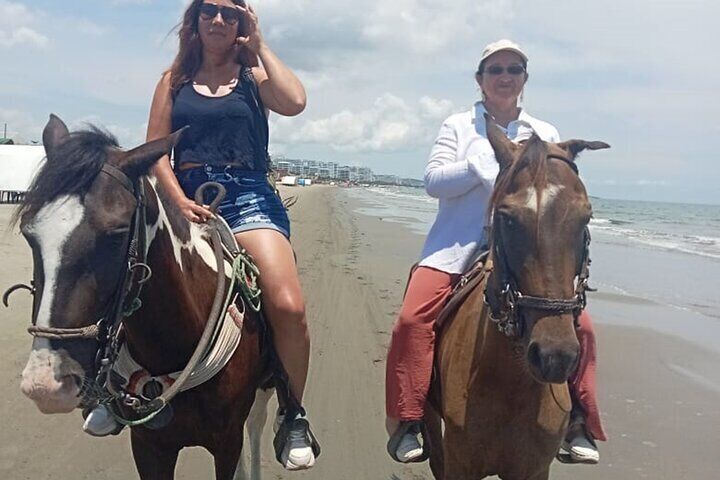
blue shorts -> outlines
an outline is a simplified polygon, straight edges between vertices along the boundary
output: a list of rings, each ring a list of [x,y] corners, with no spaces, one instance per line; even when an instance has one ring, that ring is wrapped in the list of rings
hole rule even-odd
[[[218,212],[226,221],[234,233],[257,229],[273,229],[290,238],[290,225],[286,210],[281,200],[268,181],[266,173],[205,165],[207,166],[199,167],[177,172],[178,181],[188,198],[194,199],[195,192],[200,185],[208,181],[218,182],[226,188],[227,192],[225,197],[219,206]]]

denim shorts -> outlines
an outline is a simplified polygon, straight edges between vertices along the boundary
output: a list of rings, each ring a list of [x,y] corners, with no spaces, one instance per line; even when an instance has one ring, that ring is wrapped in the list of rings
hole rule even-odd
[[[180,185],[188,198],[194,199],[197,188],[202,184],[209,181],[217,182],[223,185],[227,191],[223,201],[219,204],[218,212],[228,224],[234,233],[257,229],[273,229],[290,238],[290,225],[286,210],[280,198],[268,181],[266,173],[262,172],[242,170],[229,167],[221,167],[207,165],[178,172],[177,175]]]

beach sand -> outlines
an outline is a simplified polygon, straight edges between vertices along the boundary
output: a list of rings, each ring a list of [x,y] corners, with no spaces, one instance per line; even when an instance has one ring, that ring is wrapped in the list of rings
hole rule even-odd
[[[293,240],[306,299],[312,342],[311,368],[305,401],[315,431],[324,449],[315,469],[305,472],[286,472],[274,461],[269,431],[264,438],[264,479],[328,479],[416,480],[432,478],[427,465],[405,466],[393,463],[385,453],[384,408],[384,376],[385,354],[392,326],[400,304],[409,269],[421,247],[422,237],[383,219],[354,213],[359,201],[350,199],[342,188],[315,186],[307,188],[288,188],[282,193],[299,197],[291,210]],[[600,445],[602,457],[599,466],[553,466],[552,479],[688,479],[715,478],[720,468],[720,354],[675,337],[644,329],[615,324],[619,316],[629,325],[634,315],[663,318],[672,313],[651,302],[629,302],[623,297],[605,294],[590,299],[590,308],[596,323],[599,347],[599,399],[610,441]],[[25,329],[29,320],[30,297],[18,291],[11,299],[11,309],[0,309],[0,348],[5,367],[0,372],[0,479],[115,479],[136,478],[126,431],[117,437],[96,439],[82,433],[80,413],[58,416],[43,416],[19,391],[20,375],[29,354],[31,340]],[[4,262],[0,279],[0,291],[14,283],[30,281],[31,269],[28,247],[16,232],[1,232],[0,249]],[[178,479],[213,478],[210,455],[200,449],[183,450],[177,470]],[[11,207],[1,206],[0,225],[7,225]]]

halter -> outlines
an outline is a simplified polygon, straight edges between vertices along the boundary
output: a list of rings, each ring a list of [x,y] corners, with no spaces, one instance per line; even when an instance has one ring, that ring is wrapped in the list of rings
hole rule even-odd
[[[577,326],[579,316],[586,306],[587,300],[586,292],[595,290],[588,286],[590,259],[589,250],[591,239],[589,229],[586,225],[583,234],[583,255],[580,268],[575,277],[575,295],[568,299],[563,299],[525,295],[520,291],[516,279],[511,273],[501,236],[497,230],[494,238],[492,251],[495,258],[501,265],[502,269],[501,280],[502,290],[496,294],[499,306],[497,310],[488,300],[490,282],[485,291],[485,304],[491,308],[490,318],[497,326],[500,332],[510,338],[516,339],[522,337],[524,324],[520,320],[520,308],[528,308],[558,315],[572,312]],[[548,158],[555,158],[568,164],[577,175],[578,171],[577,165],[566,157],[554,154],[548,154]]]

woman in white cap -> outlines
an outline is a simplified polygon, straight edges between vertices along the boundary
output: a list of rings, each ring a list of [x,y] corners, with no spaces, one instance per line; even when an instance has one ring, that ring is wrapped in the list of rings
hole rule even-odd
[[[450,116],[444,121],[430,154],[425,173],[426,192],[440,201],[438,214],[426,240],[418,266],[412,273],[398,319],[394,327],[388,355],[386,375],[386,407],[388,432],[391,436],[387,451],[395,460],[405,463],[421,460],[423,451],[419,440],[422,419],[431,377],[434,351],[434,323],[447,300],[458,277],[467,270],[486,240],[483,226],[487,224],[485,214],[499,168],[485,133],[484,113],[490,115],[511,140],[518,142],[528,138],[535,132],[543,141],[560,142],[559,135],[555,127],[531,116],[517,105],[527,79],[527,56],[518,45],[508,40],[502,40],[489,44],[484,50],[475,75],[483,97],[468,111]],[[581,347],[580,367],[569,383],[575,407],[571,426],[564,446],[573,462],[597,463],[600,457],[594,440],[605,440],[595,397],[595,340],[589,316],[585,312],[580,318],[578,337]]]

